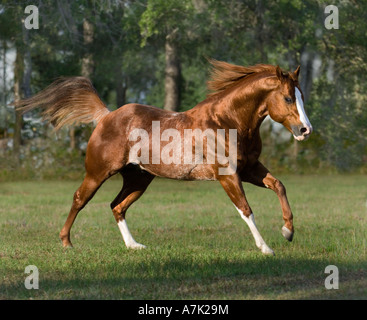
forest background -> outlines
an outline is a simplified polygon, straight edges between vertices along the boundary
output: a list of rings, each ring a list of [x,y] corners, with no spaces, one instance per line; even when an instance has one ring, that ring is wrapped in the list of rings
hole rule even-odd
[[[279,173],[318,173],[350,172],[366,174],[367,170],[367,27],[367,1],[275,0],[105,0],[101,1],[65,0],[2,1],[0,5],[0,181],[32,179],[79,179],[84,175],[84,156],[88,139],[93,129],[92,124],[66,128],[55,134],[51,126],[42,122],[39,110],[25,115],[17,113],[11,103],[15,100],[33,95],[46,87],[60,76],[85,76],[91,79],[101,98],[112,111],[131,101],[177,111],[187,110],[204,100],[208,92],[206,88],[210,67],[207,57],[245,66],[260,63],[278,65],[285,70],[292,71],[301,65],[300,83],[305,99],[305,108],[315,131],[308,141],[299,144],[282,126],[267,119],[262,126],[263,149],[262,162],[273,171]],[[38,23],[32,18],[38,13]],[[34,10],[26,9],[30,4]]]

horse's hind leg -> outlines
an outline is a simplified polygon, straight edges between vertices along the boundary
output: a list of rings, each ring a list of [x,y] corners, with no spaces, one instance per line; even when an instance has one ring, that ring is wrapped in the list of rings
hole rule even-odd
[[[60,238],[64,247],[72,247],[72,244],[70,240],[70,230],[72,226],[79,211],[83,209],[88,202],[94,195],[99,188],[106,179],[107,178],[98,178],[91,175],[87,173],[81,185],[77,190],[74,195],[73,202],[72,206],[66,221],[60,233]]]
[[[136,242],[132,236],[127,226],[125,218],[127,209],[129,208],[131,204],[140,198],[140,197],[145,191],[155,176],[154,176],[147,172],[139,170],[141,169],[134,166],[129,166],[124,169],[121,173],[124,180],[122,189],[118,195],[115,199],[111,204],[111,208],[121,233],[124,241],[127,248],[136,249],[140,249],[145,248],[145,246]]]

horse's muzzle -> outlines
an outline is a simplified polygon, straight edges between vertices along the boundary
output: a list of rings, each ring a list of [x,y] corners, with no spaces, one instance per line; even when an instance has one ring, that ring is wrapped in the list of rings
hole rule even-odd
[[[307,126],[302,124],[302,125],[291,126],[292,132],[295,139],[299,141],[304,141],[308,139],[311,134],[313,130],[312,126]]]

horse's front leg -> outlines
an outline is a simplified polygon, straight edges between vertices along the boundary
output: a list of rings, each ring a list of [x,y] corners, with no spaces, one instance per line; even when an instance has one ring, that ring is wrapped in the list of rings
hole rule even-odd
[[[288,241],[292,241],[294,233],[293,219],[293,215],[288,201],[285,188],[281,181],[272,176],[267,168],[265,168],[259,161],[255,165],[245,171],[241,172],[240,175],[242,181],[251,183],[255,185],[273,190],[277,195],[279,199],[281,206],[283,214],[283,220],[285,221],[285,225],[282,228],[282,234]]]
[[[242,186],[241,180],[237,173],[231,176],[221,176],[219,181],[236,208],[240,214],[242,219],[246,222],[249,227],[251,232],[254,237],[257,247],[265,254],[275,255],[274,254],[273,250],[269,248],[261,236],[256,226],[254,216],[250,207],[248,203]]]

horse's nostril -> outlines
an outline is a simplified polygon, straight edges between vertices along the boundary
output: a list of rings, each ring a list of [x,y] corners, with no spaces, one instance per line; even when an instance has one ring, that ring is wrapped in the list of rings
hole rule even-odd
[[[300,131],[302,134],[307,132],[307,128],[304,127],[300,129]]]

